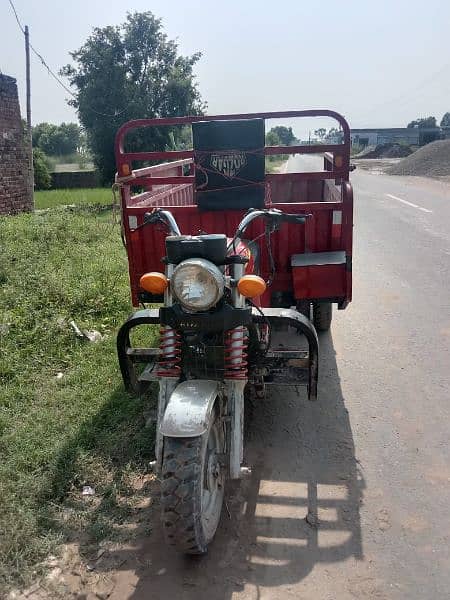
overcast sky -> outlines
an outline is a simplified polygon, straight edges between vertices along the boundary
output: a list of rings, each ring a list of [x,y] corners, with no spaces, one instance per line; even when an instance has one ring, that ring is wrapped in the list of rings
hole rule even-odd
[[[196,69],[200,89],[210,114],[218,113],[310,108],[331,108],[343,113],[353,127],[380,127],[403,126],[416,117],[434,115],[440,120],[443,113],[450,110],[450,2],[446,0],[315,0],[282,0],[267,2],[260,0],[221,0],[205,1],[155,0],[148,2],[137,0],[80,0],[64,3],[54,0],[14,0],[22,23],[29,25],[32,43],[55,71],[70,61],[69,51],[80,48],[94,26],[122,23],[127,11],[151,11],[162,19],[167,35],[178,40],[180,51],[186,55],[200,50],[204,54]],[[47,73],[37,58],[32,56],[32,110],[34,123],[45,121],[57,123],[76,119],[76,114],[66,103],[67,94]],[[0,0],[0,70],[18,79],[22,110],[25,115],[24,57],[23,40],[7,0]]]

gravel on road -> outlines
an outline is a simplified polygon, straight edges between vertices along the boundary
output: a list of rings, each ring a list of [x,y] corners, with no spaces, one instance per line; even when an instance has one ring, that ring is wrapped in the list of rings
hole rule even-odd
[[[392,175],[406,175],[435,177],[446,176],[450,176],[450,140],[439,140],[424,146],[409,156],[400,161],[396,164],[386,169],[386,173]]]

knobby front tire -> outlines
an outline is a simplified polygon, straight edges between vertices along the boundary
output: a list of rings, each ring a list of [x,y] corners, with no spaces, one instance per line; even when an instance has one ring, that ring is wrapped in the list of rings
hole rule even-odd
[[[218,416],[214,414],[208,430],[204,435],[193,438],[165,438],[162,467],[161,504],[161,515],[164,534],[168,544],[180,552],[188,554],[204,554],[207,550],[207,546],[214,536],[220,519],[224,493],[225,476],[221,467],[219,455],[223,456],[224,448],[224,436]]]

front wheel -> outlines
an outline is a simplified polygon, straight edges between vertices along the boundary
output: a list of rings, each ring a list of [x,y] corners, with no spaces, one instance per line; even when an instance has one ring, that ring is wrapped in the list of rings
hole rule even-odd
[[[223,428],[218,414],[214,412],[208,431],[202,436],[191,438],[165,438],[162,467],[161,503],[163,529],[167,543],[182,553],[193,554],[201,554],[206,552],[208,544],[215,534],[219,521],[223,502],[225,477],[220,461],[224,455],[225,439]]]

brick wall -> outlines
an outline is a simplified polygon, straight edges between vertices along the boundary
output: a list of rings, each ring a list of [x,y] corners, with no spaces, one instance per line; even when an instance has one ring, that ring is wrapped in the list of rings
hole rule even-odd
[[[29,148],[30,142],[23,132],[23,127],[21,119],[16,82],[15,78],[0,74],[0,214],[15,214],[20,212],[33,210],[33,194],[31,164]]]

